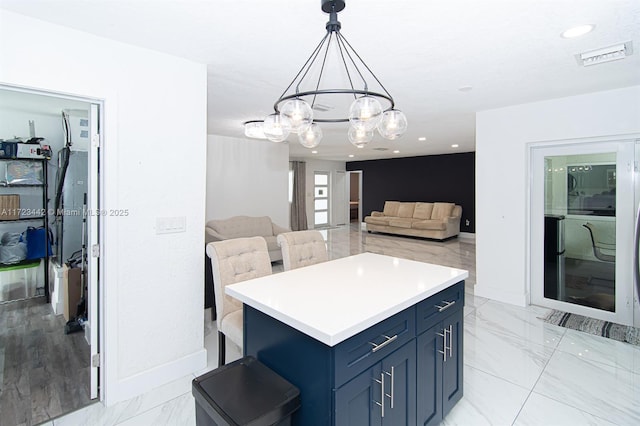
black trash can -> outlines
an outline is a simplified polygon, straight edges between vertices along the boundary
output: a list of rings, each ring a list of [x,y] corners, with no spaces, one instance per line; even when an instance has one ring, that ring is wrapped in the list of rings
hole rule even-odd
[[[196,426],[284,426],[291,425],[291,416],[300,406],[300,390],[268,368],[253,357],[248,356],[216,369],[194,379],[192,383],[192,393],[195,399],[196,407]]]

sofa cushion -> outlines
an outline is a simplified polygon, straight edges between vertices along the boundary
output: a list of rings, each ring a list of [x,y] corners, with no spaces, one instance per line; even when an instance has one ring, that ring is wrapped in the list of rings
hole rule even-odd
[[[277,243],[277,236],[273,235],[271,236],[266,236],[262,237],[266,240],[268,251],[271,252],[276,251],[280,251],[280,248]]]
[[[434,203],[417,202],[414,209],[413,218],[420,219],[431,219]]]
[[[387,226],[389,223],[390,218],[384,217],[380,217],[369,216],[365,217],[365,223],[367,223],[377,225]]]
[[[415,203],[413,202],[402,202],[399,206],[397,216],[403,218],[412,218],[414,213]]]
[[[431,230],[446,230],[446,223],[441,220],[428,219],[430,220],[423,220],[415,221],[411,224],[413,229]]]
[[[391,226],[410,229],[412,226],[413,219],[409,218],[391,218],[393,219],[389,219],[389,226]]]
[[[228,219],[216,220],[212,220],[207,223],[207,226],[211,228],[217,233],[230,239],[235,238],[258,236],[273,236],[273,229],[271,220],[269,216],[259,217],[236,216]]]
[[[451,214],[455,205],[454,203],[450,203],[436,202],[434,205],[431,217],[431,219],[444,219],[451,216]]]
[[[397,217],[398,215],[398,211],[400,204],[400,202],[396,201],[386,201],[385,203],[383,212],[385,216],[392,216]]]

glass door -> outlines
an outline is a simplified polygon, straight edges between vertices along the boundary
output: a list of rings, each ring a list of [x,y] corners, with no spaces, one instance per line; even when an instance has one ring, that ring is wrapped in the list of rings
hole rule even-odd
[[[577,143],[532,148],[531,235],[531,297],[532,303],[572,313],[628,325],[633,324],[633,276],[632,261],[635,218],[634,193],[634,140],[590,143]]]
[[[329,225],[329,172],[314,172],[314,227],[325,227]]]

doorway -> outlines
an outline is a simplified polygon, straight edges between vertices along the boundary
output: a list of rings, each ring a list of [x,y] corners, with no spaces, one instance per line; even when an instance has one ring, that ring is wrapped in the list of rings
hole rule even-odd
[[[634,139],[622,140],[602,140],[572,141],[560,144],[531,146],[530,253],[531,301],[535,304],[585,316],[626,325],[634,324],[635,296],[633,254],[635,216],[638,190],[636,148],[637,143]]]
[[[18,144],[26,134],[30,136],[30,147],[45,152],[45,145],[50,147],[50,153],[42,154],[45,165],[42,172],[47,176],[46,227],[50,232],[50,257],[45,259],[43,268],[48,274],[34,274],[34,288],[44,288],[44,292],[0,305],[0,314],[10,312],[11,317],[25,320],[9,323],[1,331],[0,358],[5,361],[0,376],[3,381],[0,396],[3,418],[9,422],[32,424],[43,422],[87,405],[99,398],[99,301],[98,288],[100,259],[92,254],[91,248],[99,246],[100,216],[94,213],[100,211],[99,193],[100,125],[102,121],[102,104],[99,100],[76,97],[0,84],[0,139],[15,139]],[[64,180],[59,177],[66,153],[87,171],[82,175],[72,171],[66,185],[81,190],[73,202],[69,191],[58,207],[56,200],[61,199]],[[10,393],[11,383],[6,382],[16,375],[30,383],[30,388],[21,390],[31,394],[31,398]],[[63,255],[61,222],[66,219],[65,242],[67,249]],[[78,251],[75,264],[64,264],[73,251]],[[15,226],[27,223],[18,218]],[[20,199],[26,203],[30,200],[25,196]],[[19,162],[24,158],[21,154],[15,160]],[[71,321],[76,328],[67,328]]]
[[[362,171],[351,171],[349,174],[349,188],[348,192],[350,197],[349,200],[349,213],[350,223],[357,224],[362,223],[362,191],[361,187],[362,181]]]

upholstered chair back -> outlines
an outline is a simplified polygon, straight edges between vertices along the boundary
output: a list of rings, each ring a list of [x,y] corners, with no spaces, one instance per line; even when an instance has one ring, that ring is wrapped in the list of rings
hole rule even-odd
[[[225,294],[224,287],[231,284],[272,274],[271,263],[265,239],[261,237],[252,237],[250,238],[241,238],[212,242],[207,245],[206,251],[211,259],[214,282],[214,289],[218,329],[225,331],[225,318],[234,312],[243,310],[241,302]],[[233,334],[238,333],[235,329]],[[239,332],[242,333],[242,327]]]
[[[308,231],[299,231],[283,233],[278,235],[277,241],[282,251],[284,271],[286,271],[327,261],[328,257],[327,249],[324,239],[319,231],[310,230]]]

